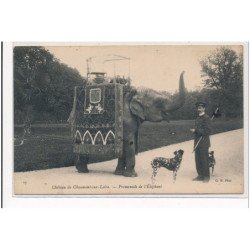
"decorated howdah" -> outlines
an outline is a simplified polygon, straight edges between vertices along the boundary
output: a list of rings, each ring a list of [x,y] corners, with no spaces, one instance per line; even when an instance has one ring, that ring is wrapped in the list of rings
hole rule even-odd
[[[71,124],[71,131],[73,139],[73,150],[75,153],[89,155],[102,155],[118,157],[122,152],[123,128],[123,85],[116,83],[108,83],[106,84],[96,84],[88,85],[85,87],[75,87],[73,108],[69,120]]]

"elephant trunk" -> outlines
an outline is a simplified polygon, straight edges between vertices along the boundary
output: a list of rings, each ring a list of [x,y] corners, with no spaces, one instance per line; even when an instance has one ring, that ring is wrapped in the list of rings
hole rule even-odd
[[[186,71],[183,71],[180,76],[179,83],[179,94],[176,100],[172,103],[167,105],[166,110],[167,112],[171,112],[176,110],[180,108],[184,105],[186,96],[186,91],[185,89],[183,76],[185,72]]]

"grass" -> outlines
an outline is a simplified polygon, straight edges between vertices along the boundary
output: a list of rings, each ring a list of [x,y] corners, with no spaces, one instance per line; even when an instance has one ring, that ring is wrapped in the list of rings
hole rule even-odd
[[[140,151],[144,151],[148,150],[181,142],[193,139],[193,134],[189,130],[190,128],[194,128],[194,120],[182,120],[180,121],[171,121],[170,123],[164,122],[153,124],[146,121],[142,126],[140,132],[140,140],[139,144],[141,144]],[[215,134],[232,130],[238,129],[243,127],[243,121],[239,120],[227,120],[229,121],[221,120],[215,120],[211,123],[212,127],[212,134]]]
[[[70,166],[74,165],[75,159],[72,148],[72,139],[70,136],[70,129],[68,125],[62,124],[50,125],[38,124],[32,126],[32,135],[27,138],[23,145],[14,147],[14,171],[27,171],[60,167]],[[145,122],[140,129],[139,144],[140,145],[139,150],[141,152],[152,149],[192,139],[193,137],[192,133],[190,133],[189,129],[194,127],[194,121],[188,120],[183,121],[177,121],[154,123]],[[243,120],[223,120],[219,119],[212,122],[212,133],[214,134],[241,128],[243,127]],[[15,126],[14,133],[16,138],[15,145],[17,145],[23,131],[21,126]],[[101,161],[111,159],[108,157],[104,158],[100,158],[90,159],[91,162]]]

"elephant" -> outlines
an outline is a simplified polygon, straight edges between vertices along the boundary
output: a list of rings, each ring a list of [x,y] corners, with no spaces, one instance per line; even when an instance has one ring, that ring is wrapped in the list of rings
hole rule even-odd
[[[186,93],[183,76],[185,72],[183,71],[180,76],[179,81],[179,90],[178,97],[175,101],[171,101],[164,95],[151,89],[147,89],[128,91],[124,91],[123,106],[124,117],[123,122],[123,151],[121,155],[118,159],[118,163],[116,168],[114,172],[115,175],[122,175],[126,177],[136,177],[137,175],[135,168],[135,156],[138,152],[138,135],[139,129],[141,125],[144,121],[155,122],[160,122],[164,120],[169,122],[169,114],[172,112],[177,110],[184,105]],[[77,155],[76,167],[78,172],[85,173],[89,172],[87,164],[88,164],[88,156],[84,155]]]

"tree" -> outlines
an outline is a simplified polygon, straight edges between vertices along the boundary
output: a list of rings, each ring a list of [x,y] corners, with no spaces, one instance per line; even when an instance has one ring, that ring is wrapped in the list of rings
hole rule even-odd
[[[84,85],[86,81],[79,73],[76,69],[73,69],[66,65],[59,62],[59,60],[47,50],[43,47],[37,46],[19,46],[14,48],[14,100],[15,122],[21,123],[32,120],[35,121],[43,121],[47,122],[51,121],[55,122],[62,121],[66,121],[70,112],[73,101],[73,92],[74,86],[80,85]]]
[[[41,95],[45,87],[49,83],[49,79],[45,79],[48,81],[42,81],[41,79],[43,74],[47,74],[45,68],[50,66],[56,59],[42,47],[34,46],[30,47],[15,47],[14,50],[14,103],[15,113],[21,114],[23,123],[32,119],[34,107],[34,101],[37,101]]]
[[[219,97],[218,105],[223,109],[223,113],[228,117],[239,116],[243,116],[243,58],[242,54],[238,54],[233,50],[226,47],[222,47],[213,51],[207,56],[200,61],[201,69],[201,75],[205,88],[216,89],[218,93]]]

